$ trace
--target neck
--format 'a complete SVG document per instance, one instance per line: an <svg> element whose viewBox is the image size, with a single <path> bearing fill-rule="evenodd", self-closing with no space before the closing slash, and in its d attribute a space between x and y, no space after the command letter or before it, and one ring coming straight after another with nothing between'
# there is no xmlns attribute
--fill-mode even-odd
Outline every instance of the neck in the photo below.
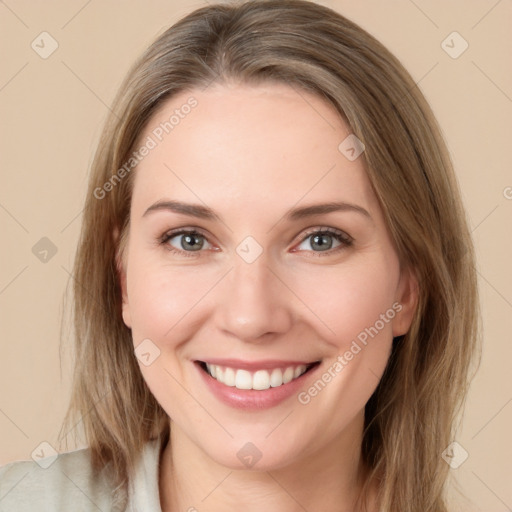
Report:
<svg viewBox="0 0 512 512"><path fill-rule="evenodd" d="M264 510L268 512L291 512L320 509L324 512L355 512L356 502L366 473L360 454L363 417L358 417L355 422L319 451L294 460L292 464L267 471L231 469L214 461L199 447L171 420L171 438L161 453L160 488L160 497L162 512L193 511L207 510L214 512L243 509L249 512ZM370 510L374 510L374 492L372 488ZM359 433L355 440L354 432Z"/></svg>

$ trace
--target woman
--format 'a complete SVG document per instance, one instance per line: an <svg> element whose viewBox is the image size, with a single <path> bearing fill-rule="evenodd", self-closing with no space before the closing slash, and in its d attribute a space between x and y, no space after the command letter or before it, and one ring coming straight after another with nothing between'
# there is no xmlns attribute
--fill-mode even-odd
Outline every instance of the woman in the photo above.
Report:
<svg viewBox="0 0 512 512"><path fill-rule="evenodd" d="M444 494L448 468L441 455L451 442L477 349L478 311L473 248L452 165L431 110L409 74L381 44L355 24L326 7L302 0L258 0L231 5L217 4L194 11L161 35L131 69L117 96L93 163L74 275L76 358L72 398L63 432L76 433L81 424L89 448L62 454L47 463L16 462L1 469L1 505L7 510L30 510L43 501L47 510L63 510L79 503L86 510L290 510L447 511Z"/></svg>

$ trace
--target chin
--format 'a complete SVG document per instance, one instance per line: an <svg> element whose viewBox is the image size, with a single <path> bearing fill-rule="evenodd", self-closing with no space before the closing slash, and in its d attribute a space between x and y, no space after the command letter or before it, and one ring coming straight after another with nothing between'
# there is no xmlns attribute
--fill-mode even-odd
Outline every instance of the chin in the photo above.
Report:
<svg viewBox="0 0 512 512"><path fill-rule="evenodd" d="M229 441L228 443L219 443L214 450L205 449L206 454L217 463L230 469L235 470L264 471L270 471L280 469L291 465L299 456L299 450L293 447L284 446L280 440L272 441L265 438L268 433L260 435L262 437L252 436L252 441L248 440L248 436Z"/></svg>

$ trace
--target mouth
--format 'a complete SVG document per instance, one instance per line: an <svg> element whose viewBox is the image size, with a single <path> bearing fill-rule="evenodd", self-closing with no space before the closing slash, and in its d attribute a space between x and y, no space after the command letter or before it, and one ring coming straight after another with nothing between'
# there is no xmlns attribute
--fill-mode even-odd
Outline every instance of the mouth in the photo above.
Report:
<svg viewBox="0 0 512 512"><path fill-rule="evenodd" d="M317 361L305 364L288 364L281 367L248 369L214 364L202 361L195 361L202 371L221 384L227 387L235 388L241 390L252 390L263 391L272 388L277 388L285 386L289 383L299 379L319 365L321 361Z"/></svg>

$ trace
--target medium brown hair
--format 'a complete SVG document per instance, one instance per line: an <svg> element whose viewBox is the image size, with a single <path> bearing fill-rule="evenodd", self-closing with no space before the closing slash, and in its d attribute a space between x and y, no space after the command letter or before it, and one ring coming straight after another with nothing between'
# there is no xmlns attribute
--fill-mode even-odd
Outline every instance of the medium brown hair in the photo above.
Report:
<svg viewBox="0 0 512 512"><path fill-rule="evenodd" d="M366 148L362 156L371 183L383 211L401 264L413 269L420 287L417 308L409 333L394 340L392 352L383 377L366 406L362 456L370 472L366 484L375 479L379 484L379 502L382 512L445 512L447 508L444 495L449 467L440 456L452 439L479 351L479 313L473 245L449 155L434 116L422 93L402 65L383 45L357 25L329 8L305 0L257 0L231 4L214 4L194 11L169 28L149 47L130 70L115 99L92 164L81 233L73 271L75 362L71 402L61 431L81 422L95 469L110 466L115 484L125 489L146 441L161 436L169 437L169 418L145 384L134 353L130 330L124 325L121 314L121 292L116 264L124 246L129 219L134 170L126 174L100 199L97 192L129 159L140 134L163 101L180 92L228 82L253 84L279 82L317 95L333 106ZM121 233L120 241L112 236L116 229Z"/></svg>

